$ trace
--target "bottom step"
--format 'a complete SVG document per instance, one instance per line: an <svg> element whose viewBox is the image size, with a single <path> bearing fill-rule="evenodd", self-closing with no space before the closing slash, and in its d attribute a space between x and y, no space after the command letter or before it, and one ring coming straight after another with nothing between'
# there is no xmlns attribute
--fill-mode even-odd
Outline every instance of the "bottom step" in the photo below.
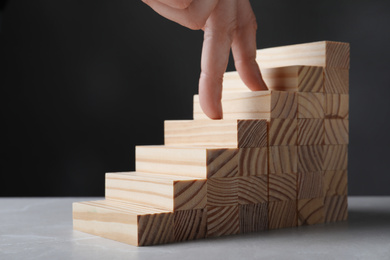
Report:
<svg viewBox="0 0 390 260"><path fill-rule="evenodd" d="M148 245L161 244L173 242L174 238L173 233L173 213L167 211L140 206L133 204L110 200L102 200L100 201L79 202L73 203L73 228L77 230L106 238L137 246Z"/></svg>

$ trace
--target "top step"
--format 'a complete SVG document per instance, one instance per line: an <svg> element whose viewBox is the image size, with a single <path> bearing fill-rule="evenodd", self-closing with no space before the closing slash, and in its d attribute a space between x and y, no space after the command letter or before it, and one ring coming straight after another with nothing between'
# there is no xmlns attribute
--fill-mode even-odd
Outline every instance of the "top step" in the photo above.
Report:
<svg viewBox="0 0 390 260"><path fill-rule="evenodd" d="M256 60L261 68L266 68L290 66L300 65L307 66L318 66L330 68L349 69L350 65L350 45L347 43L328 41L320 41L322 42L317 42L285 46L263 49L257 51L257 56Z"/></svg>

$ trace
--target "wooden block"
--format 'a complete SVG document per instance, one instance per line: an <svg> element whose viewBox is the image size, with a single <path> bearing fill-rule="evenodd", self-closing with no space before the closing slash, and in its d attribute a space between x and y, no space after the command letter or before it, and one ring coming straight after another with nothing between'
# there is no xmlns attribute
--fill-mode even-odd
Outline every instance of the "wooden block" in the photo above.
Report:
<svg viewBox="0 0 390 260"><path fill-rule="evenodd" d="M324 204L324 198L315 198L311 199L305 199L299 200L297 201L298 209L298 226L305 225L310 225L324 223L325 219Z"/></svg>
<svg viewBox="0 0 390 260"><path fill-rule="evenodd" d="M269 173L272 174L293 173L297 173L298 171L297 164L298 166L297 153L297 146L271 146L269 149Z"/></svg>
<svg viewBox="0 0 390 260"><path fill-rule="evenodd" d="M260 119L281 118L296 118L297 108L297 102L296 93L292 92L270 91L255 91L251 92L240 92L224 93L222 100L223 115L224 119ZM198 120L201 119L209 119L203 112L200 106L199 99L199 95L194 95L194 119Z"/></svg>
<svg viewBox="0 0 390 260"><path fill-rule="evenodd" d="M251 204L264 203L268 201L268 175L263 175L261 176L238 177L237 176L238 184L238 204Z"/></svg>
<svg viewBox="0 0 390 260"><path fill-rule="evenodd" d="M326 68L325 68L324 73L325 78L324 79L324 91L327 93L331 93L348 94L349 92L349 69Z"/></svg>
<svg viewBox="0 0 390 260"><path fill-rule="evenodd" d="M136 246L152 245L169 243L174 241L173 214L167 211L135 205L117 201L103 200L105 201L94 201L73 203L73 225L74 229L84 232Z"/></svg>
<svg viewBox="0 0 390 260"><path fill-rule="evenodd" d="M339 170L335 171L324 171L324 195L328 197L333 196L343 195L347 195L348 193L348 179L347 170Z"/></svg>
<svg viewBox="0 0 390 260"><path fill-rule="evenodd" d="M325 114L324 115L325 101L325 95L326 94L322 93L321 93L299 92L301 93L297 93L298 109L298 118L311 118L320 119L324 118Z"/></svg>
<svg viewBox="0 0 390 260"><path fill-rule="evenodd" d="M297 204L296 200L290 200L286 201L277 201L269 202L268 216L269 222L269 229L277 229L282 228L293 227L297 226Z"/></svg>
<svg viewBox="0 0 390 260"><path fill-rule="evenodd" d="M243 148L239 149L238 176L259 176L268 174L268 150L266 146L262 148Z"/></svg>
<svg viewBox="0 0 390 260"><path fill-rule="evenodd" d="M207 206L234 206L238 204L238 181L237 177L226 177L224 178L212 178L207 181Z"/></svg>
<svg viewBox="0 0 390 260"><path fill-rule="evenodd" d="M240 229L240 233L244 233L255 232L263 231L268 229L268 203L259 203L257 204L253 204L239 205L239 213Z"/></svg>
<svg viewBox="0 0 390 260"><path fill-rule="evenodd" d="M191 177L204 179L212 177L230 177L238 175L238 149L229 149L185 147L150 146L149 146L136 146L136 168L137 172L142 172Z"/></svg>
<svg viewBox="0 0 390 260"><path fill-rule="evenodd" d="M239 213L238 205L234 206L228 206L224 207L216 206L211 206L207 207L207 237L211 237L227 235L238 234L240 230Z"/></svg>
<svg viewBox="0 0 390 260"><path fill-rule="evenodd" d="M297 143L297 119L271 119L269 123L269 144L270 146L287 145L296 145Z"/></svg>
<svg viewBox="0 0 390 260"><path fill-rule="evenodd" d="M298 175L298 199L308 199L324 197L324 177L322 172L299 172Z"/></svg>
<svg viewBox="0 0 390 260"><path fill-rule="evenodd" d="M325 215L325 223L340 221L343 221L347 220L348 216L348 205L347 196L332 196L330 197L325 197L324 203Z"/></svg>
<svg viewBox="0 0 390 260"><path fill-rule="evenodd" d="M263 147L267 146L267 120L239 120L233 119L231 120L193 120L171 121L165 121L165 145L176 146L195 146L210 147L233 148Z"/></svg>
<svg viewBox="0 0 390 260"><path fill-rule="evenodd" d="M329 41L320 41L322 42L317 42L284 46L273 48L262 49L257 51L257 56L256 60L261 68L279 67L299 65L310 66L315 66L336 68L349 69L350 47L348 43L335 42Z"/></svg>
<svg viewBox="0 0 390 260"><path fill-rule="evenodd" d="M269 174L269 201L286 201L293 200L297 198L297 174L295 173L286 173L282 174Z"/></svg>
<svg viewBox="0 0 390 260"><path fill-rule="evenodd" d="M289 91L294 92L298 91L305 92L324 92L323 88L324 78L323 67L303 66L286 66L288 67L265 68L261 69L263 79L269 90L284 91ZM223 93L234 92L249 92L251 91L242 81L237 71L233 71L224 73L223 88Z"/></svg>
<svg viewBox="0 0 390 260"><path fill-rule="evenodd" d="M349 142L349 120L335 119L325 119L324 122L324 144L348 144Z"/></svg>
<svg viewBox="0 0 390 260"><path fill-rule="evenodd" d="M323 169L324 158L323 153L323 146L319 145L310 145L306 146L298 146L298 172L313 172L322 171Z"/></svg>
<svg viewBox="0 0 390 260"><path fill-rule="evenodd" d="M271 114L271 91L255 91L253 92L225 93L222 98L222 102L223 116L224 119L266 119L270 118ZM194 99L194 114L193 112L194 119L209 119L203 112L200 106L199 100L199 96L195 94Z"/></svg>
<svg viewBox="0 0 390 260"><path fill-rule="evenodd" d="M328 170L346 170L348 167L348 145L324 145L323 147L324 161L323 170L327 171Z"/></svg>
<svg viewBox="0 0 390 260"><path fill-rule="evenodd" d="M121 173L106 173L106 198L109 199L119 200L172 211L175 210L180 210L202 208L206 206L207 193L206 184L206 180L189 178L176 176L166 176L162 175L132 172L125 172Z"/></svg>
<svg viewBox="0 0 390 260"><path fill-rule="evenodd" d="M297 142L298 145L322 145L324 142L325 137L324 128L324 120L322 119L298 119L297 126L298 133Z"/></svg>
<svg viewBox="0 0 390 260"><path fill-rule="evenodd" d="M206 209L197 209L195 210L183 210L177 211L173 213L174 217L174 241L185 241L197 239L205 238L207 233L207 214Z"/></svg>
<svg viewBox="0 0 390 260"><path fill-rule="evenodd" d="M348 119L349 117L349 95L347 94L325 94L325 118L330 119Z"/></svg>

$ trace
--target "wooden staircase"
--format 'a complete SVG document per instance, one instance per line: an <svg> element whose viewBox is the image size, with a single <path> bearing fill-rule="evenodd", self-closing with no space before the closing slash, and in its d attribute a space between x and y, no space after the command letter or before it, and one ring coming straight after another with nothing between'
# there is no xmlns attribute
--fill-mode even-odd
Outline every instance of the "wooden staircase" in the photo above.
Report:
<svg viewBox="0 0 390 260"><path fill-rule="evenodd" d="M224 120L210 120L202 112L197 94L194 98L194 120L165 121L165 146L136 146L136 172L106 173L106 199L99 201L73 203L73 219L74 229L137 246L161 244L211 237L347 220L347 177L349 94L349 44L326 41L258 50L257 59L269 91L250 92L241 81L236 71L225 73L222 104L224 113Z"/></svg>

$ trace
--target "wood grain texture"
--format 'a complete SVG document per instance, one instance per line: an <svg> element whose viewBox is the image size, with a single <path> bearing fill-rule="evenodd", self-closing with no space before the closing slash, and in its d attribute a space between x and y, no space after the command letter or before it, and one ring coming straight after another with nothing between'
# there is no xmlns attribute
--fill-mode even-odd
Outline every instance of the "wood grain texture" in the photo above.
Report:
<svg viewBox="0 0 390 260"><path fill-rule="evenodd" d="M349 69L350 48L348 43L335 42L329 41L318 42L299 44L257 50L257 56L256 60L261 68L279 67L299 65L327 67Z"/></svg>
<svg viewBox="0 0 390 260"><path fill-rule="evenodd" d="M271 146L286 145L296 145L297 143L297 136L298 138L297 129L297 119L271 119L269 122L269 145Z"/></svg>
<svg viewBox="0 0 390 260"><path fill-rule="evenodd" d="M224 178L212 178L207 181L207 206L234 206L238 204L238 177L226 177Z"/></svg>
<svg viewBox="0 0 390 260"><path fill-rule="evenodd" d="M94 201L73 203L73 225L74 229L84 232L136 246L152 245L173 242L174 238L173 233L173 214L167 211L140 206L122 202L107 200L102 201Z"/></svg>
<svg viewBox="0 0 390 260"><path fill-rule="evenodd" d="M269 147L269 173L272 174L293 173L297 173L298 171L297 164L298 166L297 146L273 146Z"/></svg>
<svg viewBox="0 0 390 260"><path fill-rule="evenodd" d="M238 176L259 176L268 174L268 150L266 146L261 148L243 148L239 149Z"/></svg>
<svg viewBox="0 0 390 260"><path fill-rule="evenodd" d="M286 173L282 174L269 174L269 200L270 202L275 201L288 201L293 200L297 198L297 174L295 173Z"/></svg>
<svg viewBox="0 0 390 260"><path fill-rule="evenodd" d="M224 148L235 148L258 147L263 147L267 146L267 120L237 120L233 119L231 120L187 120L165 121L164 133L165 145L172 146L192 146Z"/></svg>
<svg viewBox="0 0 390 260"><path fill-rule="evenodd" d="M268 229L268 203L259 203L257 204L253 204L239 205L239 215L240 229L240 233L244 233L255 232L263 231Z"/></svg>
<svg viewBox="0 0 390 260"><path fill-rule="evenodd" d="M348 193L348 177L347 170L340 170L336 171L324 171L324 195L330 197L330 196L334 196L347 195Z"/></svg>
<svg viewBox="0 0 390 260"><path fill-rule="evenodd" d="M349 117L349 95L347 94L325 94L325 118L330 119L348 119Z"/></svg>
<svg viewBox="0 0 390 260"><path fill-rule="evenodd" d="M207 214L206 209L197 209L195 210L182 210L174 212L174 240L178 242L205 238L207 234Z"/></svg>
<svg viewBox="0 0 390 260"><path fill-rule="evenodd" d="M297 188L298 186L297 197L299 199L308 199L324 197L324 179L323 172L299 172L298 175L298 179Z"/></svg>
<svg viewBox="0 0 390 260"><path fill-rule="evenodd" d="M297 144L300 145L320 145L324 144L325 137L324 120L322 119L298 119L297 124Z"/></svg>
<svg viewBox="0 0 390 260"><path fill-rule="evenodd" d="M324 91L327 93L331 93L348 94L349 92L349 70L347 69L325 68L324 73Z"/></svg>
<svg viewBox="0 0 390 260"><path fill-rule="evenodd" d="M325 223L340 221L344 221L348 219L348 205L347 196L333 196L329 197L325 197L324 203L325 215Z"/></svg>
<svg viewBox="0 0 390 260"><path fill-rule="evenodd" d="M106 198L129 202L172 211L197 208L204 208L206 205L206 196L207 192L206 187L206 180L197 179L193 179L185 177L173 176L165 176L156 174L152 174L131 172L124 172L120 173L106 173Z"/></svg>
<svg viewBox="0 0 390 260"><path fill-rule="evenodd" d="M238 184L238 204L251 204L264 203L268 201L268 175L263 175L261 176L238 177L237 176Z"/></svg>
<svg viewBox="0 0 390 260"><path fill-rule="evenodd" d="M207 207L207 237L213 237L227 235L237 234L240 232L239 213L238 205L234 206L221 207L217 206L211 206Z"/></svg>
<svg viewBox="0 0 390 260"><path fill-rule="evenodd" d="M296 200L290 200L286 201L275 201L269 202L268 216L269 222L269 229L277 229L282 228L293 227L297 226L297 204Z"/></svg>
<svg viewBox="0 0 390 260"><path fill-rule="evenodd" d="M251 92L224 93L222 99L223 119L266 119L270 118L271 114L271 91L254 91ZM206 119L210 120L203 112L200 106L199 100L199 96L195 94L194 99L194 106L193 115L195 120L202 119Z"/></svg>
<svg viewBox="0 0 390 260"><path fill-rule="evenodd" d="M325 219L324 198L314 198L312 199L305 199L299 200L297 201L298 217L298 226L306 225L310 225L324 223Z"/></svg>
<svg viewBox="0 0 390 260"><path fill-rule="evenodd" d="M326 170L346 170L348 167L348 145L324 145L323 148L324 158L324 162L323 169Z"/></svg>
<svg viewBox="0 0 390 260"><path fill-rule="evenodd" d="M324 143L325 145L332 144L348 144L349 142L349 120L335 119L325 119L324 122Z"/></svg>
<svg viewBox="0 0 390 260"><path fill-rule="evenodd" d="M168 175L181 176L206 179L213 176L217 177L230 176L236 176L238 173L238 149L230 149L208 148L194 147L148 146L136 146L136 168L137 172L155 173Z"/></svg>
<svg viewBox="0 0 390 260"><path fill-rule="evenodd" d="M324 118L325 99L325 95L326 94L322 93L321 93L299 92L301 93L297 93L298 113L298 118L311 118L309 119L316 118Z"/></svg>
<svg viewBox="0 0 390 260"><path fill-rule="evenodd" d="M324 92L323 88L324 78L323 67L303 66L287 66L285 67L265 68L261 69L263 79L269 90L284 91L289 91L294 92L298 91L305 92ZM237 71L233 71L224 73L223 88L223 93L232 92L249 92L251 91L242 81Z"/></svg>
<svg viewBox="0 0 390 260"><path fill-rule="evenodd" d="M323 169L324 160L323 151L323 146L321 145L310 145L306 146L298 146L298 172L313 172L322 171Z"/></svg>
<svg viewBox="0 0 390 260"><path fill-rule="evenodd" d="M293 92L279 91L271 91L271 113L270 117L273 118L281 118L285 119L286 118L295 119L297 116L297 110L298 104L297 93Z"/></svg>

